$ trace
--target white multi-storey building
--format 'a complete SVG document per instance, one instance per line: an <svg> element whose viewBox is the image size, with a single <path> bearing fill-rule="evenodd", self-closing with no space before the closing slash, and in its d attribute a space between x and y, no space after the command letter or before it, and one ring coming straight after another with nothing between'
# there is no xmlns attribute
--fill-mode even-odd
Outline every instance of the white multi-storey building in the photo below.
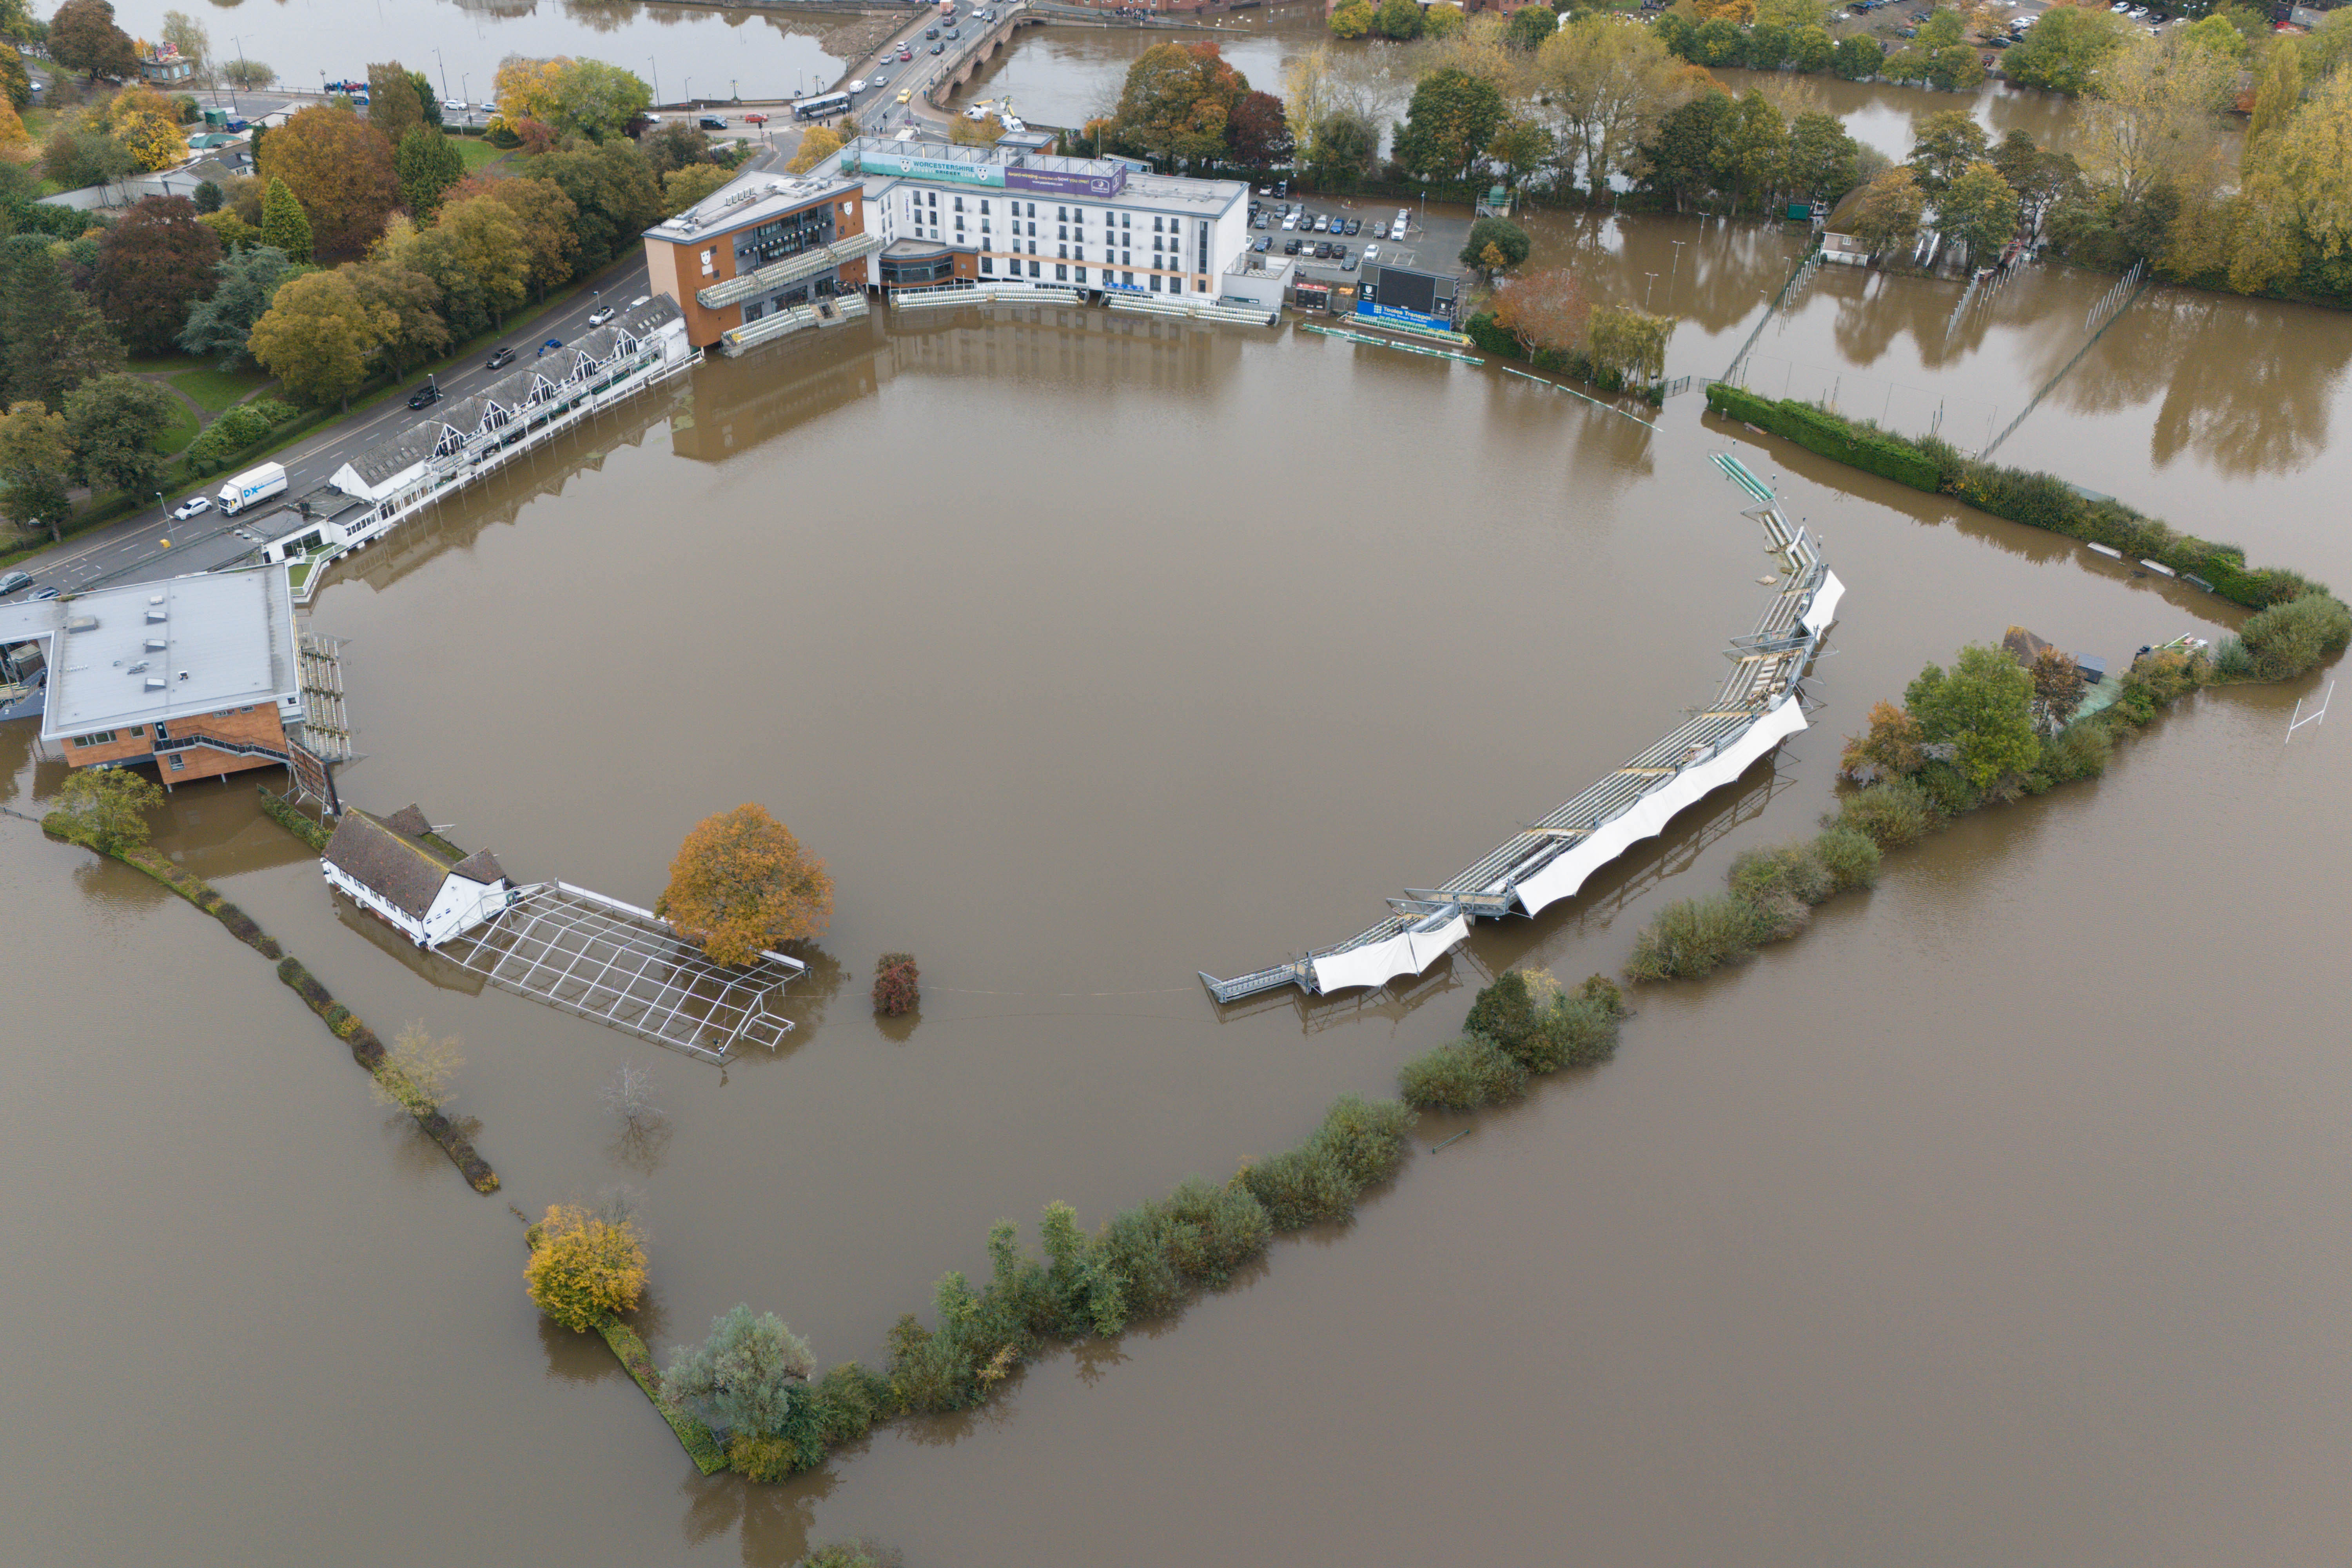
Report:
<svg viewBox="0 0 2352 1568"><path fill-rule="evenodd" d="M956 279L1117 292L1215 297L1223 275L1249 244L1248 187L1240 182L1153 174L1127 160L1055 158L1022 147L959 145L859 138L837 154L841 174L863 178L869 222L877 223L883 242L878 279L887 287L915 287Z"/></svg>

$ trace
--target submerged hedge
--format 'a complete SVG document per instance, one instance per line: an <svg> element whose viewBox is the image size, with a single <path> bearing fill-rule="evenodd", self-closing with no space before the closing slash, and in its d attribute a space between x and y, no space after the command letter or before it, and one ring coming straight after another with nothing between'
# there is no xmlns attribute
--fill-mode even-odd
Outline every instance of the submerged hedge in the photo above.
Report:
<svg viewBox="0 0 2352 1568"><path fill-rule="evenodd" d="M2324 586L2285 568L2249 569L2242 548L2185 534L2113 499L2087 497L2056 476L1979 461L1936 437L1916 439L1855 422L1799 400L1770 399L1719 381L1706 389L1710 408L1798 443L1817 453L1928 493L1950 494L1996 516L2117 550L2129 559L2153 561L2209 585L2219 595L2256 610L2328 592Z"/></svg>

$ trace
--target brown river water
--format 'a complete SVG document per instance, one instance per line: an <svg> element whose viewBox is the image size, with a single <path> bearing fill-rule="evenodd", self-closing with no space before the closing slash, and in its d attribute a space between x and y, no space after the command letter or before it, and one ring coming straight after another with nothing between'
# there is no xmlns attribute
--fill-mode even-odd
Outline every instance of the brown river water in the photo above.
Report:
<svg viewBox="0 0 2352 1568"><path fill-rule="evenodd" d="M483 1559L788 1563L809 1540L872 1533L924 1564L1353 1563L2307 1564L2333 1559L2352 1523L2345 1011L2346 737L2284 724L2329 678L2197 698L2130 747L2105 780L1964 822L1739 971L1640 996L1619 1058L1415 1158L1349 1228L1276 1245L1264 1270L1167 1326L1046 1358L979 1416L897 1426L786 1487L700 1479L601 1345L541 1324L521 1291L520 1209L635 1187L650 1225L657 1352L740 1300L782 1313L826 1361L866 1357L945 1268L984 1274L987 1226L1067 1198L1086 1220L1299 1138L1337 1091L1382 1092L1501 967L1614 970L1661 901L1714 889L1738 849L1805 832L1830 802L1838 736L1930 659L2016 623L2108 658L2235 615L2042 535L1878 482L1669 402L1654 429L1502 374L1297 333L1138 322L1077 310L869 325L695 371L340 571L312 615L344 637L364 760L342 775L354 804L423 808L512 870L649 902L679 837L707 812L763 801L830 862L840 900L789 1047L714 1069L428 967L330 900L312 861L234 785L181 792L158 833L384 1033L415 1020L467 1042L458 1104L507 1189L487 1200L367 1098L362 1076L259 958L143 879L0 817L0 871L21 966L0 1177L17 1196L0 1304L21 1345L5 1375L7 1560L263 1564L403 1561L456 1535ZM1543 920L1487 926L1412 994L1214 1008L1192 972L1233 973L1349 935L1638 749L1716 687L1723 640L1750 624L1766 556L1707 453L1729 448L1778 485L1849 585L1812 729ZM2121 320L2002 449L2342 584L2352 577L2338 508L2345 318L2158 293ZM2073 353L2101 279L2031 272L1944 346L1957 284L1825 275L1757 343L1763 357L2011 408ZM1616 247L1604 285L1673 288L1675 374L1721 374L1790 259L1778 230L1657 220L1600 232L1561 218L1538 237L1551 256ZM622 1061L651 1063L673 1130L649 1154L617 1148L595 1090ZM878 1027L862 991L877 953L917 953L927 995L912 1029ZM28 812L58 784L21 725L0 728L0 798Z"/></svg>

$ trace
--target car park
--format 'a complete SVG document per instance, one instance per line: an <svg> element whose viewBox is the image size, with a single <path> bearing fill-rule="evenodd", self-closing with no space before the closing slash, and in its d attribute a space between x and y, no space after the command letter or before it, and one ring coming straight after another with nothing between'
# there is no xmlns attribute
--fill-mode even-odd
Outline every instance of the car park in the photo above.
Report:
<svg viewBox="0 0 2352 1568"><path fill-rule="evenodd" d="M174 521L184 521L212 510L212 501L208 496L199 495L190 499L173 510L171 515Z"/></svg>
<svg viewBox="0 0 2352 1568"><path fill-rule="evenodd" d="M430 382L411 395L407 401L407 406L413 410L425 408L441 400L444 395L436 384Z"/></svg>
<svg viewBox="0 0 2352 1568"><path fill-rule="evenodd" d="M488 371L496 371L514 363L517 354L511 347L502 346L493 352L485 363L484 368Z"/></svg>

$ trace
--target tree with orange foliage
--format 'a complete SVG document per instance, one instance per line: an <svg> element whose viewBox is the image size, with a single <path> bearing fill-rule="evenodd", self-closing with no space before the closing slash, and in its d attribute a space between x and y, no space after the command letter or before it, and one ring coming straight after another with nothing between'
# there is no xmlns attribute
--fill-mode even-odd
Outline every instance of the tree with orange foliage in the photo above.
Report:
<svg viewBox="0 0 2352 1568"><path fill-rule="evenodd" d="M526 1233L531 1254L526 1267L527 1289L532 1300L551 1321L578 1331L587 1331L609 1316L635 1309L649 1272L643 1241L634 1224L626 1218L611 1219L573 1205L555 1205Z"/></svg>
<svg viewBox="0 0 2352 1568"><path fill-rule="evenodd" d="M834 886L821 861L806 854L793 834L759 805L750 804L707 818L689 834L672 864L670 880L654 910L719 963L747 964L763 950L820 933L830 920Z"/></svg>
<svg viewBox="0 0 2352 1568"><path fill-rule="evenodd" d="M301 110L263 140L257 157L261 180L281 179L299 203L312 226L314 250L320 258L358 254L378 235L402 199L393 148L382 134L348 108L316 106Z"/></svg>
<svg viewBox="0 0 2352 1568"><path fill-rule="evenodd" d="M1507 281L1496 293L1494 307L1495 321L1531 353L1538 350L1569 351L1583 346L1593 305L1579 277L1564 268L1540 269Z"/></svg>
<svg viewBox="0 0 2352 1568"><path fill-rule="evenodd" d="M1859 783L1870 783L1910 776L1924 765L1921 725L1906 709L1882 700L1871 709L1864 734L1847 737L1841 759L1840 774Z"/></svg>
<svg viewBox="0 0 2352 1568"><path fill-rule="evenodd" d="M1756 0L1691 0L1694 13L1700 22L1720 17L1738 26L1747 26L1755 20L1757 10Z"/></svg>

